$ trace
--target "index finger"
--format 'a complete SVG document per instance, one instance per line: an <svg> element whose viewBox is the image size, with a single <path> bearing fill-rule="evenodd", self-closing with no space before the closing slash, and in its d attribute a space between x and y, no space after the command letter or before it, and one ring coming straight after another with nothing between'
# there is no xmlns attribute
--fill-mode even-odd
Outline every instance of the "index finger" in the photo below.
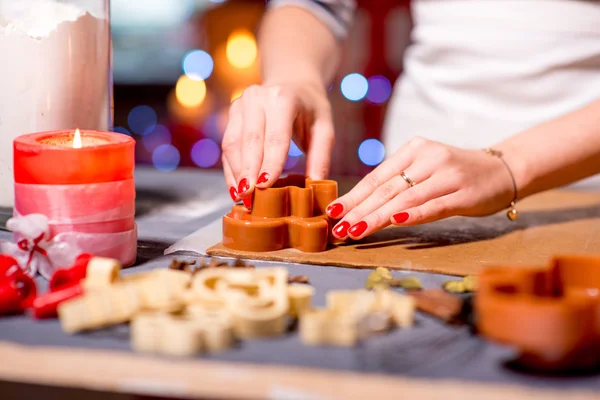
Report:
<svg viewBox="0 0 600 400"><path fill-rule="evenodd" d="M293 127L298 111L296 100L292 95L287 95L277 88L271 88L265 100L265 107L266 127L264 143L264 154L257 185L261 187L268 187L279 178L283 170L288 154L293 131Z"/></svg>

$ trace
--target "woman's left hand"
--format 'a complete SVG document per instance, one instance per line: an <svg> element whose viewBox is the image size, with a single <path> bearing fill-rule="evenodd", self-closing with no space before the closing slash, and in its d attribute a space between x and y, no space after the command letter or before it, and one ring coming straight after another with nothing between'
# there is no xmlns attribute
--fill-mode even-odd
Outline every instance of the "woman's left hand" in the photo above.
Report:
<svg viewBox="0 0 600 400"><path fill-rule="evenodd" d="M509 206L514 197L512 180L508 170L501 160L481 150L466 150L416 137L402 147L359 182L351 191L330 204L327 208L327 214L334 219L341 219L333 229L334 236L340 239L359 239L371 234L391 224L405 226L422 224L453 216L482 216L489 215ZM402 177L403 172L409 182ZM414 186L410 186L409 181L414 182Z"/></svg>

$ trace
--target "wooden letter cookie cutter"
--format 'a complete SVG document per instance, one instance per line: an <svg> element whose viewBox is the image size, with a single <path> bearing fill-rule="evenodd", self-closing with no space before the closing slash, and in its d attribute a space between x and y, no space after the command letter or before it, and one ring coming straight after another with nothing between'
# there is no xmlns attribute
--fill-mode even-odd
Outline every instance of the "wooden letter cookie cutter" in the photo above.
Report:
<svg viewBox="0 0 600 400"><path fill-rule="evenodd" d="M260 252L272 251L288 248L295 248L305 252L320 252L326 250L329 239L329 232L331 223L325 212L327 205L337 198L338 191L337 182L330 180L311 180L302 176L293 175L280 179L269 189L256 189L253 196L253 202L251 211L240 205L234 206L231 212L223 216L223 246L238 250Z"/></svg>
<svg viewBox="0 0 600 400"><path fill-rule="evenodd" d="M413 325L415 301L410 297L386 289L376 291L358 290L347 290L331 291L327 293L327 309L309 309L300 315L299 331L301 340L305 345L314 346L335 346L346 347L355 346L361 339L365 339L375 333L388 331L392 326L406 328Z"/></svg>
<svg viewBox="0 0 600 400"><path fill-rule="evenodd" d="M211 270L205 270L195 275L192 284L193 296L191 300L193 304L203 305L207 307L223 307L223 312L230 314L236 338L251 339L282 334L287 327L288 314L290 309L290 303L287 284L288 274L286 268L264 268L256 270L246 270L230 268L220 268Z"/></svg>
<svg viewBox="0 0 600 400"><path fill-rule="evenodd" d="M551 370L582 369L600 365L600 258L581 256L558 256L552 260L549 267L541 268L501 267L491 267L484 270L480 276L479 287L474 303L477 317L477 327L483 335L500 342L515 345L521 352L519 361L524 365L538 369Z"/></svg>

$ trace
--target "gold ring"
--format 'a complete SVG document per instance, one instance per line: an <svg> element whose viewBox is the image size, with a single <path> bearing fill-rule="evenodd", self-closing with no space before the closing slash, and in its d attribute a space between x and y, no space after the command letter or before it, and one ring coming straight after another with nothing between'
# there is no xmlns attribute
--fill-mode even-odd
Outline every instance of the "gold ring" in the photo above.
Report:
<svg viewBox="0 0 600 400"><path fill-rule="evenodd" d="M409 187L413 187L415 185L414 181L412 181L403 171L400 175L406 182L409 186Z"/></svg>

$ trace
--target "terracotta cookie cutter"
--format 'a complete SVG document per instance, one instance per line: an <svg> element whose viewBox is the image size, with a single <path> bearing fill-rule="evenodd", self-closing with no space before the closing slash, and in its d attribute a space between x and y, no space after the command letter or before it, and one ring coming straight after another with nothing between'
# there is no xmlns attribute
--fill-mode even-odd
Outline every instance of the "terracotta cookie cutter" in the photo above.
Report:
<svg viewBox="0 0 600 400"><path fill-rule="evenodd" d="M306 252L318 252L326 250L329 241L332 237L329 233L332 223L325 213L326 206L337 198L338 192L337 182L330 180L311 180L302 176L293 175L280 179L269 189L255 189L251 211L240 205L234 206L231 212L223 216L223 246L238 250L260 252L273 251L291 247Z"/></svg>
<svg viewBox="0 0 600 400"><path fill-rule="evenodd" d="M570 256L556 256L547 268L492 267L483 271L479 279L479 286L474 303L477 314L477 327L483 335L500 342L515 345L521 353L518 361L525 366L546 370L567 370L593 368L600 365L600 257Z"/></svg>

